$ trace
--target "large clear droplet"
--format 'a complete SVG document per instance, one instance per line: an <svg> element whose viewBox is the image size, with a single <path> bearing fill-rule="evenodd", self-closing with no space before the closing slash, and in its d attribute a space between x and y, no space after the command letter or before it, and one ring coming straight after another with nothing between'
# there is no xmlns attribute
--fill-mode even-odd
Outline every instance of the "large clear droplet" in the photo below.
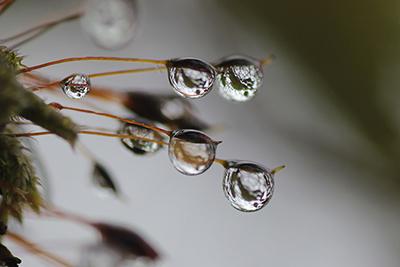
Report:
<svg viewBox="0 0 400 267"><path fill-rule="evenodd" d="M168 70L168 74L170 83L174 89L177 94L185 98L191 99L195 99L203 97L211 91L213 85L215 80L216 72L215 68L210 64L200 59L192 58L180 58L178 59L173 59L168 61L166 65Z"/></svg>
<svg viewBox="0 0 400 267"><path fill-rule="evenodd" d="M134 35L137 30L138 23L137 4L135 0L87 0L85 13L81 18L81 24L84 31L90 39L92 41L97 45L103 48L110 49L118 49L127 45Z"/></svg>
<svg viewBox="0 0 400 267"><path fill-rule="evenodd" d="M232 101L242 102L247 101L253 98L262 84L263 73L259 61L244 56L234 55L221 59L216 65L217 70L221 72L217 75L216 84L218 85L220 94L225 98Z"/></svg>
<svg viewBox="0 0 400 267"><path fill-rule="evenodd" d="M86 96L89 92L91 88L91 82L88 76L84 74L73 74L60 82L60 85L64 93L69 97L73 99L80 99Z"/></svg>
<svg viewBox="0 0 400 267"><path fill-rule="evenodd" d="M225 174L223 181L223 188L225 195L232 206L239 211L248 212L256 211L261 209L269 202L272 197L274 189L274 183L273 174L265 167L257 163L241 161L237 162L229 162L226 167Z"/></svg>
<svg viewBox="0 0 400 267"><path fill-rule="evenodd" d="M213 163L216 155L216 148L219 143L214 141L209 137L200 131L192 130L179 130L173 132L171 135L169 145L169 157L176 169L180 172L187 175L197 175L206 171Z"/></svg>
<svg viewBox="0 0 400 267"><path fill-rule="evenodd" d="M122 138L121 140L124 145L129 149L136 154L141 155L152 154L159 150L162 146L161 144L153 142L143 140L139 140L126 138ZM163 139L160 133L154 131L150 129L140 126L128 123L124 123L119 131L120 134L135 136L140 138L144 138L154 140L162 141ZM139 121L151 126L153 124L144 120Z"/></svg>

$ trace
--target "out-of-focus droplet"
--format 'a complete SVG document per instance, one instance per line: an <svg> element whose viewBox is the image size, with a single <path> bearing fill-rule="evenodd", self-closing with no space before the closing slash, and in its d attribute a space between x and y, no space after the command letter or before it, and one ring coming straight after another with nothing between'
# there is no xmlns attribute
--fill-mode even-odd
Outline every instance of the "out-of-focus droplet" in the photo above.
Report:
<svg viewBox="0 0 400 267"><path fill-rule="evenodd" d="M102 165L95 161L92 175L93 179L93 182L97 185L102 189L101 195L103 196L107 196L111 195L108 193L110 193L114 196L118 195L119 193L115 184L115 183L110 175L106 169Z"/></svg>
<svg viewBox="0 0 400 267"><path fill-rule="evenodd" d="M92 41L99 46L106 49L120 49L129 43L136 33L138 26L138 15L137 4L135 0L87 0L85 13L81 18L81 24L84 31L90 39Z"/></svg>
<svg viewBox="0 0 400 267"><path fill-rule="evenodd" d="M175 120L180 119L185 116L185 113L188 112L188 108L187 103L183 102L183 99L179 98L172 98L168 99L164 99L166 100L161 102L160 109L162 113L167 119L171 120Z"/></svg>
<svg viewBox="0 0 400 267"><path fill-rule="evenodd" d="M260 64L260 62L245 56L235 55L226 57L220 60L216 65L217 70L220 71L216 79L216 84L218 85L220 94L225 98L232 101L242 102L250 100L255 96L262 84L263 73Z"/></svg>
<svg viewBox="0 0 400 267"><path fill-rule="evenodd" d="M197 175L203 173L211 166L215 159L218 142L213 141L210 137L199 131L193 130L180 130L172 132L169 144L169 157L176 169L180 172L187 175Z"/></svg>
<svg viewBox="0 0 400 267"><path fill-rule="evenodd" d="M86 96L89 92L91 88L91 82L88 76L84 74L74 74L70 76L69 76L60 82L60 85L64 93L69 97L73 99L80 99Z"/></svg>
<svg viewBox="0 0 400 267"><path fill-rule="evenodd" d="M121 140L124 145L129 149L136 154L141 155L152 154L159 150L163 146L157 143L143 140L139 140L127 138L122 138ZM127 123L123 123L119 131L120 134L135 136L140 138L144 138L154 140L162 141L163 139L160 133L154 131L150 129L140 126L132 124ZM154 125L150 122L141 120L140 121L150 126Z"/></svg>
<svg viewBox="0 0 400 267"><path fill-rule="evenodd" d="M269 169L257 163L241 161L237 162L232 161L227 164L223 181L223 190L230 204L237 210L245 212L250 212L259 210L265 206L271 199L274 191L274 182L273 175Z"/></svg>
<svg viewBox="0 0 400 267"><path fill-rule="evenodd" d="M216 72L215 68L210 64L201 59L191 58L179 58L177 59L173 59L168 61L166 65L168 70L168 74L170 83L174 89L177 94L185 98L191 99L195 99L203 97L211 91L213 85L215 80Z"/></svg>
<svg viewBox="0 0 400 267"><path fill-rule="evenodd" d="M84 246L81 250L81 258L79 266L82 267L107 267L122 266L122 264L125 260L107 246L101 243L93 244Z"/></svg>

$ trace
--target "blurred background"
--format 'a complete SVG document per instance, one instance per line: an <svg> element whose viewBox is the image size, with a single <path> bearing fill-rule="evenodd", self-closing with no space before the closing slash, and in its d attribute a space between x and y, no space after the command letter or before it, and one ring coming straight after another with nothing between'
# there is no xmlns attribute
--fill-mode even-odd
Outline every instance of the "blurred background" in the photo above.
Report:
<svg viewBox="0 0 400 267"><path fill-rule="evenodd" d="M285 164L286 168L275 175L275 196L265 208L255 213L242 213L230 207L222 192L223 168L216 165L201 176L189 177L180 174L172 166L164 149L154 156L142 157L131 154L116 139L82 136L82 140L116 178L128 202L100 198L90 182L91 164L57 137L37 137L34 148L43 163L48 181L43 182L55 205L92 219L118 223L135 229L149 239L163 256L160 266L345 266L399 266L400 232L400 163L400 104L399 76L400 64L400 5L394 1L335 1L331 2L303 1L252 1L220 0L162 1L139 1L139 29L132 43L117 51L104 50L91 43L82 32L79 21L64 23L20 48L19 53L28 56L24 63L28 66L66 57L102 55L156 59L160 60L184 56L198 57L212 62L228 54L243 54L262 59L274 53L276 60L264 67L264 85L255 99L246 103L229 103L214 91L202 99L192 101L203 120L224 130L208 132L215 140L223 140L217 151L218 158L253 160L272 168ZM97 239L94 232L73 223L28 215L22 228L12 226L31 240L79 265L81 248ZM70 5L72 1L38 1L18 0L0 19L1 36L6 37L26 29L44 16ZM157 93L172 92L164 72L93 79L92 84L120 90L147 91ZM83 62L43 69L39 72L59 80L75 72L92 73L130 68L118 63ZM64 111L64 113L80 124L118 129L116 121ZM40 96L47 102L57 101L64 105L87 108L86 101L73 101L60 94L40 92ZM9 248L23 260L22 266L39 266L43 261L10 242ZM125 116L129 114L123 107L99 101L90 103L115 115Z"/></svg>

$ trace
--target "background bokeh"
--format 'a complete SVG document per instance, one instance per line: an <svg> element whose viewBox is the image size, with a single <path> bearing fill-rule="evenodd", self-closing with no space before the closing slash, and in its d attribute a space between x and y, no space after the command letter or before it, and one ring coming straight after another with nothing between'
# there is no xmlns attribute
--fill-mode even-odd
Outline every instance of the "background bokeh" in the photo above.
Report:
<svg viewBox="0 0 400 267"><path fill-rule="evenodd" d="M272 168L283 164L287 167L276 175L275 195L269 205L257 213L245 214L234 210L224 198L221 185L223 169L216 165L201 176L187 177L177 172L170 163L165 149L150 157L141 157L130 154L117 139L82 136L82 140L110 170L129 200L125 204L117 200L101 199L90 183L91 164L58 137L37 137L34 148L45 168L48 179L44 184L55 204L63 208L96 220L115 222L136 229L151 241L163 255L161 266L345 266L398 266L400 242L399 163L399 67L400 5L394 1L336 1L332 2L304 1L205 1L140 1L140 31L132 43L119 51L105 51L93 45L83 34L78 21L65 23L21 47L20 53L29 57L23 62L29 66L65 57L98 55L164 59L185 56L199 57L211 62L225 55L241 53L261 59L273 53L278 58L264 69L264 86L255 99L247 103L232 103L222 99L215 90L202 99L193 101L201 118L221 129L209 132L212 138L224 141L218 148L218 157L254 160ZM68 222L28 215L23 227L12 226L31 240L77 264L82 246L97 240L93 230ZM72 1L18 1L0 19L0 29L2 37L24 30L45 15L70 5ZM116 90L143 90L159 93L171 92L165 72L94 79L93 84L107 86ZM126 64L84 62L42 69L41 73L60 79L76 72L92 73L129 68ZM64 111L79 124L118 128L118 123L111 120ZM87 108L87 101L73 101L60 94L39 92L47 102L57 101L64 105ZM24 266L40 266L42 261L14 244L8 243L15 255L22 258ZM91 103L116 115L125 116L129 113L119 106L99 101Z"/></svg>

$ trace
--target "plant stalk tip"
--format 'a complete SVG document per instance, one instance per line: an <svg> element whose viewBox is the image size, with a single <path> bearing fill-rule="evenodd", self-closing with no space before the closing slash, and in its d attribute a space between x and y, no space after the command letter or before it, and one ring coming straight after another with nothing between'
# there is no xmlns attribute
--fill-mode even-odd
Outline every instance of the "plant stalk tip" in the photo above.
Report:
<svg viewBox="0 0 400 267"><path fill-rule="evenodd" d="M275 174L276 173L286 167L284 166L286 165L281 165L283 166L280 166L276 168L275 167L272 171L271 169L271 174Z"/></svg>

